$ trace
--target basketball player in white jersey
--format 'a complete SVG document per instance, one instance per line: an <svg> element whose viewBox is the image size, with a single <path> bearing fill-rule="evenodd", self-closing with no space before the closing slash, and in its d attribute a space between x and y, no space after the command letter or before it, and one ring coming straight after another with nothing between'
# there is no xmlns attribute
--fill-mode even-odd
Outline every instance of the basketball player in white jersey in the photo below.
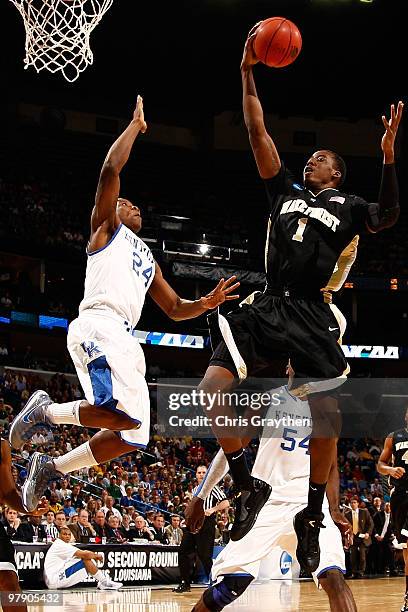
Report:
<svg viewBox="0 0 408 612"><path fill-rule="evenodd" d="M261 561L269 555L273 548L278 546L287 551L294 559L297 541L293 525L294 516L307 505L310 469L308 446L312 429L309 403L292 395L286 386L271 392L273 400L265 419L287 419L264 428L252 473L254 477L266 482L273 488L270 497L260 512L252 530L239 541L230 541L213 563L212 578L217 583L208 588L194 608L194 612L219 612L243 593L254 579L258 577ZM343 533L349 531L350 526L341 514L339 508L339 485L337 464L333 464L323 510L325 528L320 531L320 564L313 576L316 583L321 585L328 595L332 612L353 612L357 610L352 593L344 580L345 562L342 538L338 525ZM193 531L199 529L203 517L202 500L209 490L222 479L229 469L226 457L221 448L207 471L205 479L187 511L187 527ZM289 417L303 422L301 427L287 421ZM289 366L289 373L294 374Z"/></svg>
<svg viewBox="0 0 408 612"><path fill-rule="evenodd" d="M149 395L145 378L145 363L143 351L132 333L139 320L147 291L165 313L174 320L182 320L196 317L228 300L237 298L232 293L239 285L234 277L220 281L215 289L206 296L194 301L181 299L165 280L147 245L137 236L142 224L140 208L120 196L120 173L127 161L136 137L148 129L144 117L142 97L138 97L132 121L111 147L102 168L91 218L91 231L87 249L88 259L86 273L84 297L79 307L79 317L69 325L67 345L87 400L55 404L46 392L38 391L31 396L26 405L13 422L10 431L10 444L18 450L33 434L38 424L69 424L102 429L88 442L52 461L49 456L36 453L32 456L27 477L22 492L25 507L30 510L35 507L49 481L84 467L102 463L138 448L144 448L148 443L150 419Z"/></svg>

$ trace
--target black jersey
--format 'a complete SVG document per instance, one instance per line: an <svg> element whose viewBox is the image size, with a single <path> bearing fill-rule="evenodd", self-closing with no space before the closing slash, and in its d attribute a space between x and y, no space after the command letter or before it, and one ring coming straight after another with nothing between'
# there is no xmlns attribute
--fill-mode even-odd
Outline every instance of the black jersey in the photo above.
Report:
<svg viewBox="0 0 408 612"><path fill-rule="evenodd" d="M359 235L365 228L371 205L361 198L341 192L333 188L324 189L316 195L296 182L283 163L276 177L264 181L270 208L265 258L268 288L291 289L306 295L314 294L327 286L334 273L337 272L341 255L354 240L355 246ZM355 258L356 248L351 263L340 276L342 285Z"/></svg>
<svg viewBox="0 0 408 612"><path fill-rule="evenodd" d="M393 463L393 467L401 467L405 469L406 473L401 478L397 479L390 477L390 484L396 488L396 490L400 489L404 489L408 490L408 430L405 428L393 432L390 436L392 439Z"/></svg>

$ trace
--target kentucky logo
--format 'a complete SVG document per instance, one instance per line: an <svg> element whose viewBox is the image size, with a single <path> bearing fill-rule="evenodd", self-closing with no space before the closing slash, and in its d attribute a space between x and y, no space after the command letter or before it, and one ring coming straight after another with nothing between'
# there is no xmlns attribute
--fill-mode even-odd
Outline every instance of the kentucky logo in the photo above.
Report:
<svg viewBox="0 0 408 612"><path fill-rule="evenodd" d="M85 342L81 343L81 346L86 353L87 353L89 358L91 359L97 355L102 353L101 349L94 343L94 342L90 341L89 342Z"/></svg>

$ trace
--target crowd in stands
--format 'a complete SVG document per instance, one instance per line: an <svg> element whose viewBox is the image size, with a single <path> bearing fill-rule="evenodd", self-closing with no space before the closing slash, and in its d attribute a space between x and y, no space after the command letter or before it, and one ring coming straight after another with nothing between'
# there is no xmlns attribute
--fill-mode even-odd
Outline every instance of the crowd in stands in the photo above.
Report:
<svg viewBox="0 0 408 612"><path fill-rule="evenodd" d="M0 203L3 223L0 228L0 239L9 244L21 243L27 245L27 255L36 247L65 251L68 258L84 252L88 238L90 205L94 195L85 190L76 176L67 174L64 178L60 177L58 181L36 177L0 177ZM145 192L136 197L143 213L143 227L141 236L155 238L160 246L164 238L192 242L205 241L213 245L226 246L246 252L245 263L251 269L262 269L263 245L258 233L265 229L265 216L261 207L259 216L247 214L247 201L241 203L225 201L225 194L216 195L197 191L193 194L180 193L179 200L156 193ZM373 240L361 237L358 259L353 268L353 272L367 275L390 274L397 276L408 276L408 257L405 237L407 225L406 213L402 212L399 222L392 230L382 233ZM18 297L5 294L0 297L0 304L11 305ZM56 312L64 312L66 307L62 303L52 304ZM256 189L253 196L257 204L262 195ZM69 193L65 188L66 183L70 185Z"/></svg>
<svg viewBox="0 0 408 612"><path fill-rule="evenodd" d="M93 541L120 542L135 540L178 544L184 524L184 511L197 483L195 476L198 465L209 465L216 448L209 440L200 441L190 438L170 438L160 435L153 422L150 442L145 452L138 451L101 465L82 469L57 483L52 483L45 493L50 508L41 523L35 519L29 519L29 526L12 511L3 509L3 520L16 540L31 541L35 535L45 540L56 535L56 528L67 523L76 541L87 542ZM377 474L376 465L382 446L382 440L367 439L361 440L341 439L339 443L339 458L341 507L344 512L350 512L353 504L370 515L370 543L367 547L366 573L397 573L402 552L396 547L391 522L385 543L381 533L381 518L389 506L390 494L387 481ZM81 397L81 389L61 374L54 375L47 383L35 374L24 374L7 370L0 377L0 433L6 432L14 416L35 388L45 388L56 402L67 402ZM86 428L62 425L50 430L40 429L14 458L13 475L19 487L23 483L30 454L36 449L56 457L89 440L93 432ZM234 512L233 505L217 517L216 543L227 543ZM221 485L227 497L232 499L233 485L231 477L227 474ZM248 448L249 463L253 462L256 452L256 444ZM347 556L351 574L351 554Z"/></svg>

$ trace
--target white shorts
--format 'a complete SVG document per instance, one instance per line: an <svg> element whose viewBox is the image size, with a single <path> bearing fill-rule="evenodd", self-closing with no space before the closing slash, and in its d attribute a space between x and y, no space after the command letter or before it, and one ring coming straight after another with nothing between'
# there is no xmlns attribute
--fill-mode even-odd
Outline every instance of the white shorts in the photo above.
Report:
<svg viewBox="0 0 408 612"><path fill-rule="evenodd" d="M294 558L296 554L297 538L293 528L293 517L301 510L305 508L307 504L268 501L259 513L256 523L250 532L239 541L230 541L215 560L212 569L212 579L216 580L221 576L228 574L241 573L249 574L258 579L261 561L269 555L273 548L279 546ZM320 530L319 542L321 551L319 567L313 575L316 584L320 575L329 569L338 569L345 574L345 558L341 535L339 530L334 523L327 509L325 510L323 523L326 527Z"/></svg>
<svg viewBox="0 0 408 612"><path fill-rule="evenodd" d="M67 345L87 401L91 404L108 408L115 412L124 413L139 425L138 429L117 432L124 441L135 446L144 448L149 440L150 418L150 403L147 383L145 379L146 365L143 351L137 339L133 337L122 319L94 313L83 313L69 325Z"/></svg>
<svg viewBox="0 0 408 612"><path fill-rule="evenodd" d="M68 561L57 571L51 575L49 575L44 572L44 579L46 584L49 589L57 589L68 588L82 582L86 581L88 576L83 560L76 558Z"/></svg>
<svg viewBox="0 0 408 612"><path fill-rule="evenodd" d="M16 567L13 563L9 562L0 562L0 571L13 571L18 575L17 569Z"/></svg>

